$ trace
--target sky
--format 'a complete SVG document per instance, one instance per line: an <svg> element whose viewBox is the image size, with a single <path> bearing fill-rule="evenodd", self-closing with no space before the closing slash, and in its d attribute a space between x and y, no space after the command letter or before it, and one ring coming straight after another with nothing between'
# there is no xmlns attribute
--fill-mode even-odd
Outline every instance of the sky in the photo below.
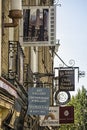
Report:
<svg viewBox="0 0 87 130"><path fill-rule="evenodd" d="M56 39L59 39L60 41L60 45L57 53L61 58L67 65L70 65L69 62L72 58L75 62L74 68L75 67L79 67L80 72L81 71L85 71L85 77L80 78L78 83L77 72L76 70L75 81L75 91L71 93L74 94L76 94L79 88L80 90L83 85L87 90L87 0L60 0L59 2L61 5L61 7L57 6L56 19ZM62 64L60 60L55 56L55 59L54 64L56 68Z"/></svg>

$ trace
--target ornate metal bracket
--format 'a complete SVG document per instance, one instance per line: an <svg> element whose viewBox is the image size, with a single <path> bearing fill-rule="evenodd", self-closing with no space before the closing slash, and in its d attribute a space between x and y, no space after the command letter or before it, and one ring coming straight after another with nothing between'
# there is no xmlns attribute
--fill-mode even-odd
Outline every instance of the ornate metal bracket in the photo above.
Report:
<svg viewBox="0 0 87 130"><path fill-rule="evenodd" d="M60 0L53 0L54 5L59 6L61 7Z"/></svg>
<svg viewBox="0 0 87 130"><path fill-rule="evenodd" d="M81 71L80 72L79 67L74 67L75 63L75 60L71 59L69 62L69 65L66 64L56 52L54 52L54 53L63 64L61 66L63 67L61 67L57 68L59 67L55 68L56 69L62 68L61 69L67 68L65 69L71 68L76 70L77 68L78 72L78 80L79 82L79 78L86 76L85 75L85 71Z"/></svg>

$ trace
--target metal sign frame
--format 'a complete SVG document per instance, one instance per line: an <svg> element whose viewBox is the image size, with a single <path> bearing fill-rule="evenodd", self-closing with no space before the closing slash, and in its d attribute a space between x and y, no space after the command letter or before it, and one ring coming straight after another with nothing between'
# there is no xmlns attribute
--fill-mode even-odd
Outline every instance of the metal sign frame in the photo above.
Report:
<svg viewBox="0 0 87 130"><path fill-rule="evenodd" d="M66 68L68 69L59 69L59 90L62 91L74 91L75 87L75 81L74 76L75 78L75 73L73 67L72 69Z"/></svg>

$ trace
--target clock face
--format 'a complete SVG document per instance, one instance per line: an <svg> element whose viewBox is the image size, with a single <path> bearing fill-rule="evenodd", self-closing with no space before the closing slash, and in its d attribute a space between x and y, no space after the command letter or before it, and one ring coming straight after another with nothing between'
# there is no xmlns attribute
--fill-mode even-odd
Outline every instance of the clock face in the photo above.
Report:
<svg viewBox="0 0 87 130"><path fill-rule="evenodd" d="M68 102L70 99L70 93L65 91L57 91L55 95L55 100L57 104L64 105L67 103L68 103Z"/></svg>

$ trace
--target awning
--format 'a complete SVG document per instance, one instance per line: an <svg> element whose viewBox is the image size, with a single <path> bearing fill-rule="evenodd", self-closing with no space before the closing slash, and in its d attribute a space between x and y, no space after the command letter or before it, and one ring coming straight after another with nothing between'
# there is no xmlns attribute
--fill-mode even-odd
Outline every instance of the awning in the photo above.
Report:
<svg viewBox="0 0 87 130"><path fill-rule="evenodd" d="M10 94L16 98L18 97L16 90L16 87L14 86L9 82L5 79L1 77L0 78L0 88L1 88L6 91Z"/></svg>

